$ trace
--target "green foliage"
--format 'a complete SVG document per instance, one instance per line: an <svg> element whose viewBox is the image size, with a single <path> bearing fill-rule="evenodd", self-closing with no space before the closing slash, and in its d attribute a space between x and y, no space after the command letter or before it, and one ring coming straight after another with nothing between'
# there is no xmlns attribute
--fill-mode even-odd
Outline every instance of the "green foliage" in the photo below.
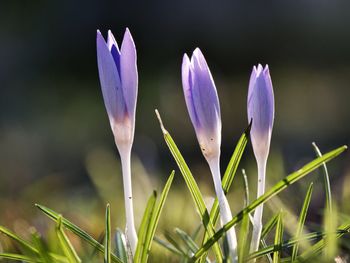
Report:
<svg viewBox="0 0 350 263"><path fill-rule="evenodd" d="M342 146L318 158L307 164L297 171L289 175L284 179L279 182L263 195L254 201L247 207L239 213L228 223L225 226L215 233L215 235L208 240L196 253L192 258L193 262L199 258L216 242L222 237L224 233L237 223L241 221L244 215L244 214L248 214L255 210L260 204L265 202L285 189L290 185L294 183L302 178L320 166L325 162L329 161L337 156L347 149L347 146Z"/></svg>
<svg viewBox="0 0 350 263"><path fill-rule="evenodd" d="M243 210L236 214L231 221L215 232L215 226L219 217L219 212L217 198L214 202L209 214L198 185L174 141L161 123L164 139L179 168L201 218L201 225L195 229L187 232L177 227L172 235L169 231L164 233L166 241L154 236L175 175L174 170L170 175L158 199L155 190L148 200L138 232L138 242L135 254L133 258L126 243L124 234L120 229L116 229L113 236L111 224L111 213L109 204L107 205L105 215L105 233L102 240L98 241L85 231L58 213L42 205L36 205L43 213L56 222L55 234L56 238L56 246L47 243L36 230L32 228L30 242L4 227L0 225L0 232L7 236L17 245L18 250L13 253L0 253L0 258L8 260L15 260L23 262L44 262L73 263L82 262L87 256L82 254L77 250L82 257L81 260L65 232L65 228L104 257L104 262L125 263L133 262L138 263L148 262L153 240L161 247L180 258L180 262L211 262L209 251L211 247L217 262L225 260L221 250L222 238L227 230L239 223L238 248L238 261L241 263L266 257L269 262L298 262L321 261L325 260L332 261L337 254L338 244L338 239L350 231L350 221L343 222L339 227L337 208L332 199L330 188L328 171L326 163L342 153L347 147L343 146L322 155L317 146L313 145L317 155L315 159L277 183L263 195L250 203L247 177L243 169L244 205ZM274 213L263 227L261 238L261 249L249 255L250 215L260 204L264 203L313 171L322 166L325 183L326 207L324 215L324 225L322 231L314 232L303 231L307 229L306 220L313 190L313 183L311 183L306 193L298 219L298 224L292 238L283 240L289 233L284 234L283 212ZM249 126L239 139L223 177L222 184L225 194L229 191L249 138ZM267 241L272 232L275 228L273 243L269 245ZM62 255L50 251L52 247L60 248ZM305 247L301 244L309 244Z"/></svg>

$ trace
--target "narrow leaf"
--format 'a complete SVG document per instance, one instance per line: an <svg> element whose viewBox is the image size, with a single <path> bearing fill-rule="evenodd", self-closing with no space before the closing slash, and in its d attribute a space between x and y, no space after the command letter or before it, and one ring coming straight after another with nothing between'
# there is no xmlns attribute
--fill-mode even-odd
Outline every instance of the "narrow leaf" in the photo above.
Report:
<svg viewBox="0 0 350 263"><path fill-rule="evenodd" d="M141 223L138 234L138 243L136 249L136 251L134 257L134 262L137 263L142 262L142 252L145 246L145 242L147 235L147 233L150 222L153 212L155 208L156 200L157 196L156 191L152 191L154 192L148 200L144 214Z"/></svg>
<svg viewBox="0 0 350 263"><path fill-rule="evenodd" d="M155 208L154 212L152 214L148 228L142 253L141 261L143 262L147 262L152 243L159 220L161 213L165 203L167 197L174 177L175 171L172 171L167 181L160 197L160 199L159 203Z"/></svg>
<svg viewBox="0 0 350 263"><path fill-rule="evenodd" d="M63 217L62 218L62 222L65 227L72 232L92 246L99 251L103 253L104 253L104 246L97 241L86 232L68 220ZM37 207L45 214L50 218L56 222L57 222L58 218L59 218L59 214L52 210L44 206L37 204L36 203L36 207ZM113 254L111 254L111 258L113 262L122 263L122 262L118 257Z"/></svg>
<svg viewBox="0 0 350 263"><path fill-rule="evenodd" d="M323 163L322 166L322 168L324 176L324 184L326 196L326 208L330 211L328 212L332 213L332 196L331 192L330 181L328 171L326 164L327 163ZM317 157L321 157L322 155L322 153L314 141L312 144L312 147L313 145Z"/></svg>
<svg viewBox="0 0 350 263"><path fill-rule="evenodd" d="M306 194L301 211L299 217L298 225L297 230L295 235L295 239L298 239L302 233L305 222L306 217L311 199L313 188L313 183L311 183ZM299 243L297 243L293 246L291 260L293 262L296 260L298 252Z"/></svg>
<svg viewBox="0 0 350 263"><path fill-rule="evenodd" d="M281 258L281 254L282 246L281 246L283 239L283 215L282 211L279 215L277 222L276 229L276 231L274 241L274 247L277 248L274 252L273 257L273 263L279 263Z"/></svg>
<svg viewBox="0 0 350 263"><path fill-rule="evenodd" d="M197 209L199 213L203 224L209 237L213 236L214 232L214 228L211 220L210 219L209 214L206 208L202 195L196 182L192 175L192 174L185 161L174 141L168 131L165 129L160 117L159 113L156 109L156 114L159 120L164 137L165 141L177 164L179 168L194 201ZM219 245L214 243L213 242L214 247L213 248L217 261L220 262L222 261L222 253Z"/></svg>
<svg viewBox="0 0 350 263"><path fill-rule="evenodd" d="M105 245L104 258L104 262L106 263L110 263L111 261L111 227L110 210L110 206L108 203L106 207L105 220L105 242L104 247Z"/></svg>
<svg viewBox="0 0 350 263"><path fill-rule="evenodd" d="M63 251L69 262L70 263L76 263L81 262L81 261L76 252L65 233L64 232L62 226L62 216L59 216L56 227L56 234L58 238L59 243Z"/></svg>
<svg viewBox="0 0 350 263"><path fill-rule="evenodd" d="M261 203L264 203L285 189L290 185L294 183L302 178L320 166L323 162L327 162L334 158L346 150L348 146L343 146L329 152L307 164L297 171L289 175L285 178L276 184L268 191L257 199L252 202L248 207L244 209L240 212L229 222L223 227L215 233L215 235L208 240L197 252L191 260L197 260L202 255L216 242L221 238L224 233L237 223L242 220L244 214L248 214L255 210Z"/></svg>
<svg viewBox="0 0 350 263"><path fill-rule="evenodd" d="M122 263L127 263L127 256L125 238L123 232L119 229L117 229L116 232L115 237L116 249L115 253L117 257L121 259L124 262Z"/></svg>

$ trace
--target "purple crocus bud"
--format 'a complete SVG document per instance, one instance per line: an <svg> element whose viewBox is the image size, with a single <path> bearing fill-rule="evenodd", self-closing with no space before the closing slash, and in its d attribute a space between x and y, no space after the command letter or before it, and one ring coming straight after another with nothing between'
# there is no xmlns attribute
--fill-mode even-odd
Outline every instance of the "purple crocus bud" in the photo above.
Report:
<svg viewBox="0 0 350 263"><path fill-rule="evenodd" d="M103 96L110 123L115 139L118 148L125 144L132 145L134 134L135 116L138 82L138 75L136 61L136 50L134 42L129 30L126 29L120 50L111 30L108 33L107 43L99 31L97 31L97 54L99 74Z"/></svg>
<svg viewBox="0 0 350 263"><path fill-rule="evenodd" d="M266 162L268 156L272 131L274 119L274 99L273 88L268 66L267 64L264 69L259 63L258 67L254 66L251 75L249 85L247 106L248 112L248 122L252 120L251 139L255 156L258 162Z"/></svg>
<svg viewBox="0 0 350 263"><path fill-rule="evenodd" d="M221 134L221 120L219 102L216 87L209 68L203 55L199 48L196 48L190 60L186 53L184 56L182 66L182 81L186 104L193 126L194 126L197 138L204 156L208 159L218 156L220 154Z"/></svg>
<svg viewBox="0 0 350 263"><path fill-rule="evenodd" d="M215 190L218 200L220 209L221 223L225 224L233 219L230 208L222 187L220 165L221 126L222 128L219 101L217 91L211 73L204 57L199 48L196 48L190 60L186 53L184 56L182 66L182 80L185 99L189 114L196 133L197 138L202 152L208 163L212 174ZM237 262L237 240L235 230L233 227L226 234L229 247L230 255L232 262Z"/></svg>
<svg viewBox="0 0 350 263"><path fill-rule="evenodd" d="M256 160L258 169L257 198L264 194L265 190L266 165L269 152L272 131L274 118L274 97L272 84L268 66L262 67L259 63L258 67L254 66L251 76L249 84L247 107L248 111L248 122L252 121L252 125L250 134L254 153ZM257 251L259 247L262 228L263 204L262 204L254 211L252 238L250 250L253 252Z"/></svg>
<svg viewBox="0 0 350 263"><path fill-rule="evenodd" d="M126 29L120 51L116 41L110 30L108 33L107 43L99 31L97 31L97 53L99 76L105 105L116 144L121 158L123 179L124 196L126 220L126 234L132 253L135 254L137 243L137 237L134 220L133 209L133 203L131 179L131 168L130 164L131 158L131 149L134 137L135 117L138 82L138 75L136 61L136 50L134 42L128 29Z"/></svg>

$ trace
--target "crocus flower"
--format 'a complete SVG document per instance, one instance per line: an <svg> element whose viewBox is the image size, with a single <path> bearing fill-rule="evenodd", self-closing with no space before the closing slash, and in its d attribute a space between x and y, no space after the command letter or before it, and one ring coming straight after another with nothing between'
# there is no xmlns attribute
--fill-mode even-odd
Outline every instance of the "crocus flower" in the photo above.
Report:
<svg viewBox="0 0 350 263"><path fill-rule="evenodd" d="M268 66L263 67L259 63L258 67L254 66L252 72L250 79L249 86L247 103L248 121L252 121L251 131L250 135L254 153L257 162L258 170L258 183L257 198L264 194L265 188L265 184L266 164L269 152L272 131L274 118L274 97L272 84ZM252 252L257 250L259 246L262 226L263 205L261 205L255 210L254 217L254 224L251 248Z"/></svg>
<svg viewBox="0 0 350 263"><path fill-rule="evenodd" d="M120 50L112 32L108 31L107 43L99 31L97 31L97 56L100 81L105 105L117 148L121 157L123 177L125 206L126 212L126 235L132 251L134 253L136 248L137 238L134 223L130 164L131 151L134 135L135 117L138 83L138 75L136 61L136 50L134 42L128 29L126 29Z"/></svg>
<svg viewBox="0 0 350 263"><path fill-rule="evenodd" d="M221 220L222 224L229 222L232 218L231 212L225 195L222 188L220 168L219 164L220 160L221 130L221 119L219 101L215 84L208 66L202 53L199 48L196 48L190 60L186 53L183 58L182 69L182 82L185 99L190 118L195 130L198 141L203 154L209 165L213 178L216 194L218 198L220 208ZM230 248L233 261L237 261L237 244L235 231L232 227L227 233L227 238Z"/></svg>

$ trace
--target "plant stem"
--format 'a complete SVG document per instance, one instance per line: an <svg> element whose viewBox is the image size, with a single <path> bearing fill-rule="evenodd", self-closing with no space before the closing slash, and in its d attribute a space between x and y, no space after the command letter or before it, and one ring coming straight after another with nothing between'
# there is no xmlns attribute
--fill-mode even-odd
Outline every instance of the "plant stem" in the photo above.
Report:
<svg viewBox="0 0 350 263"><path fill-rule="evenodd" d="M251 253L257 251L259 247L261 235L262 227L262 226L263 204L262 204L256 208L253 219L254 225L253 223L253 228L251 244L250 249ZM261 161L257 159L258 173L258 177L257 198L258 198L264 194L265 190L265 184L266 164L266 160Z"/></svg>
<svg viewBox="0 0 350 263"><path fill-rule="evenodd" d="M232 220L232 216L230 208L222 187L220 167L219 160L219 156L207 160L212 174L215 190L219 202L221 221L222 226ZM237 241L236 232L233 226L226 234L227 240L229 245L231 257L232 257L232 262L237 262L238 258L237 257Z"/></svg>
<svg viewBox="0 0 350 263"><path fill-rule="evenodd" d="M123 181L124 193L125 211L126 219L126 236L131 248L133 255L135 254L137 242L138 240L135 228L134 220L133 207L132 185L131 182L131 167L130 163L131 155L131 147L124 147L120 151L121 160L122 168Z"/></svg>

